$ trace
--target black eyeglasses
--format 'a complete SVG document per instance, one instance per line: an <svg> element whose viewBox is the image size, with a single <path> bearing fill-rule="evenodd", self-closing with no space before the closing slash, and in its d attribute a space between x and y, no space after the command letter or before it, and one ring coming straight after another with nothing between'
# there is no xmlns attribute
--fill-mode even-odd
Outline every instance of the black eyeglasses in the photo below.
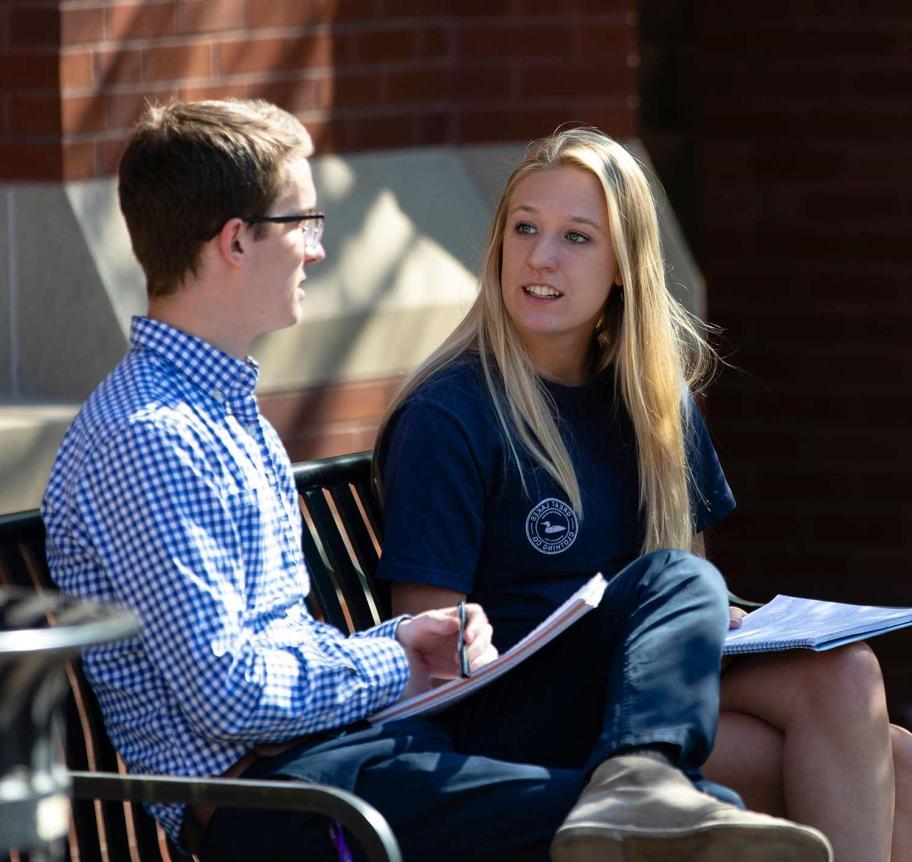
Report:
<svg viewBox="0 0 912 862"><path fill-rule="evenodd" d="M305 237L305 249L311 253L316 252L320 244L324 231L325 213L318 211L313 211L301 214L292 214L280 216L261 216L241 217L246 224L269 223L284 224L299 222ZM221 226L202 238L206 242L214 238L221 231Z"/></svg>

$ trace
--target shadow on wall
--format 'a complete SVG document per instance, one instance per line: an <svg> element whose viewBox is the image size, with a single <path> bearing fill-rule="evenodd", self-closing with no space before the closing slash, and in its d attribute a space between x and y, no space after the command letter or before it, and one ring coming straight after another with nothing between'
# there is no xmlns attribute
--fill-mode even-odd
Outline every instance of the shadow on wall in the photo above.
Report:
<svg viewBox="0 0 912 862"><path fill-rule="evenodd" d="M260 339L255 351L262 364L261 393L292 393L336 382L393 378L425 358L457 323L473 299L491 214L502 183L522 152L522 144L433 148L321 156L320 147L332 147L349 134L353 80L350 72L335 80L333 56L345 34L325 37L222 39L202 62L197 52L158 46L144 58L138 48L95 53L96 95L65 120L67 134L101 121L106 140L94 143L94 170L106 178L69 182L62 188L20 184L7 192L15 215L7 221L8 240L17 252L17 271L9 289L18 299L10 329L17 333L18 353L1 388L28 401L43 398L80 402L124 354L130 316L144 308L143 281L117 206L115 170L131 126L150 101L230 97L268 99L304 117L318 145L314 168L322 207L327 211L326 262L310 270L304 321L297 327ZM146 7L118 7L117 39L153 38ZM316 389L307 409L319 414L329 408L328 395ZM214 56L226 81L217 85L207 82ZM205 3L179 7L178 15L204 15ZM309 417L301 411L291 422L304 426ZM330 24L342 7L336 3L325 20ZM137 84L144 75L155 82ZM205 32L202 19L194 32Z"/></svg>
<svg viewBox="0 0 912 862"><path fill-rule="evenodd" d="M37 507L44 490L52 461L66 428L74 415L75 407L71 405L4 405L0 402L0 514Z"/></svg>

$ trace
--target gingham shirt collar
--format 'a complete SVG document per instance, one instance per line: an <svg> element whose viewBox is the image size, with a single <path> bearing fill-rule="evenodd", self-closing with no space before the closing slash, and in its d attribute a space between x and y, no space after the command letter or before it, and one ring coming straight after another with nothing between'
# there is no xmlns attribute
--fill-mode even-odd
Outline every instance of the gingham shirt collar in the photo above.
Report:
<svg viewBox="0 0 912 862"><path fill-rule="evenodd" d="M239 360L198 338L162 322L144 316L137 316L132 319L130 338L131 346L151 351L170 364L194 386L220 402L240 403L252 396L258 380L259 366L254 359Z"/></svg>

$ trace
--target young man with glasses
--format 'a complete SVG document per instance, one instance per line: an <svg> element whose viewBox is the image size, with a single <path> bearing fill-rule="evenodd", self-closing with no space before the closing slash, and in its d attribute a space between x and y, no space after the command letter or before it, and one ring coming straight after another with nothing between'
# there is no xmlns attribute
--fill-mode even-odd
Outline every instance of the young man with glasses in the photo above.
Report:
<svg viewBox="0 0 912 862"><path fill-rule="evenodd" d="M354 791L381 809L397 834L407 859L545 859L550 840L587 783L584 771L506 762L456 751L445 729L419 717L370 728L365 720L371 713L430 686L430 678L458 676L456 608L395 619L350 637L311 617L305 603L310 584L300 551L301 522L290 464L274 430L258 411L254 395L258 367L247 354L255 337L299 320L308 266L323 260L322 222L309 164L310 138L294 116L263 102L188 102L150 108L141 119L120 163L119 194L134 250L147 278L148 314L133 320L128 354L88 400L65 436L43 502L49 562L58 585L75 596L125 603L141 618L141 635L133 641L86 650L83 667L98 696L109 734L132 772L286 778L330 783ZM324 858L335 851L325 821L300 813L153 805L151 810L174 840L209 860ZM472 666L494 658L490 626L478 605L469 605L464 636Z"/></svg>

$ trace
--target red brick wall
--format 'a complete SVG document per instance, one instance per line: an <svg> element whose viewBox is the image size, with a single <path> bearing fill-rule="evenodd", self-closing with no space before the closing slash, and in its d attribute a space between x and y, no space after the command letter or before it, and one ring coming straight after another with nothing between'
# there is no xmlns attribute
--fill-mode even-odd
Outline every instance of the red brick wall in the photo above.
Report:
<svg viewBox="0 0 912 862"><path fill-rule="evenodd" d="M884 599L912 600L907 564L912 550L912 456L912 414L906 402L912 392L912 313L910 235L912 208L912 10L907 4L835 2L821 4L793 0L790 14L752 6L749 14L699 15L695 32L696 84L693 88L698 212L693 234L708 282L711 317L725 327L740 372L725 372L712 398L713 419L745 509L719 539L737 568L777 586L869 594L873 584Z"/></svg>
<svg viewBox="0 0 912 862"><path fill-rule="evenodd" d="M692 3L691 50L679 70L690 77L685 127L693 153L695 216L688 228L707 279L711 319L725 327L736 370L726 370L710 396L711 419L726 469L740 503L739 511L719 527L712 543L714 555L735 586L746 591L803 593L854 601L912 605L912 409L912 254L912 111L912 9L907 2L796 1L774 4L728 5L724 14L708 11L714 4ZM897 657L888 667L893 699L912 703L908 658L912 637L908 632L873 642L883 654Z"/></svg>
<svg viewBox="0 0 912 862"><path fill-rule="evenodd" d="M404 382L404 375L388 378L315 387L300 391L262 394L258 399L261 410L277 430L293 462L367 450L373 446L379 422L389 404Z"/></svg>
<svg viewBox="0 0 912 862"><path fill-rule="evenodd" d="M0 0L0 179L76 179L113 173L124 141L145 100L233 96L266 98L296 112L313 131L321 152L522 139L547 133L566 120L589 121L621 137L634 133L636 125L636 32L633 0L359 0L94 0Z"/></svg>

